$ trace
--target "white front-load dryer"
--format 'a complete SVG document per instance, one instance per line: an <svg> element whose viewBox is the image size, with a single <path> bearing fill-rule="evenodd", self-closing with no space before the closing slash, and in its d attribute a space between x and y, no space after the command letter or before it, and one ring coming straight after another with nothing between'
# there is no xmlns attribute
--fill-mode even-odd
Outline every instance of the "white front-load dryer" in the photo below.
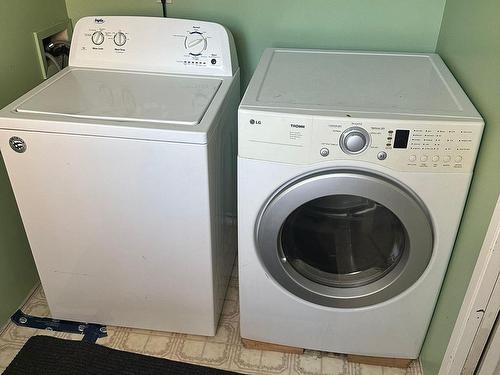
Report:
<svg viewBox="0 0 500 375"><path fill-rule="evenodd" d="M383 357L417 358L428 327L450 256L464 206L483 129L483 120L439 57L431 54L391 54L359 52L278 50L266 50L239 109L238 212L241 332L243 338L318 350Z"/></svg>

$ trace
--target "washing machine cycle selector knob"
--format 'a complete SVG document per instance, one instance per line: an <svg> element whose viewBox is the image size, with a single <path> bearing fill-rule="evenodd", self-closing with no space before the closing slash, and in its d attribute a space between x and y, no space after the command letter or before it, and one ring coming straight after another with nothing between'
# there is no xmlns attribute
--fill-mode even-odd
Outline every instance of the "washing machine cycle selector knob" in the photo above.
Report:
<svg viewBox="0 0 500 375"><path fill-rule="evenodd" d="M101 45L104 41L105 38L104 35L102 31L97 31L93 33L91 37L92 42L96 45Z"/></svg>
<svg viewBox="0 0 500 375"><path fill-rule="evenodd" d="M207 46L207 40L201 32L196 31L188 34L185 39L185 47L188 52L193 56L199 56L206 50Z"/></svg>
<svg viewBox="0 0 500 375"><path fill-rule="evenodd" d="M346 130L341 136L340 144L343 151L348 154L357 154L361 153L366 150L369 145L370 141L370 137L368 133L363 129L358 127L354 127Z"/></svg>
<svg viewBox="0 0 500 375"><path fill-rule="evenodd" d="M127 39L126 35L122 32L119 32L115 34L114 39L114 43L118 46L123 46L126 44L127 40Z"/></svg>

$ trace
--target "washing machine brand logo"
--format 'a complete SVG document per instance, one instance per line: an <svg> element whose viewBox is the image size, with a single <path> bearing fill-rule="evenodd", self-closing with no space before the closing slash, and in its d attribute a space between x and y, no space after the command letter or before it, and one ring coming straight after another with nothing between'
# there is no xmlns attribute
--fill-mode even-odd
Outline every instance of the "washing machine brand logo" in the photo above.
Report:
<svg viewBox="0 0 500 375"><path fill-rule="evenodd" d="M104 19L100 18L95 18L95 23L98 24L102 24L106 21Z"/></svg>
<svg viewBox="0 0 500 375"><path fill-rule="evenodd" d="M305 127L305 125L300 124L296 124L292 123L290 126L293 128L297 128L304 129Z"/></svg>
<svg viewBox="0 0 500 375"><path fill-rule="evenodd" d="M252 119L248 122L252 125L260 125L263 123L261 122L263 121L259 120Z"/></svg>

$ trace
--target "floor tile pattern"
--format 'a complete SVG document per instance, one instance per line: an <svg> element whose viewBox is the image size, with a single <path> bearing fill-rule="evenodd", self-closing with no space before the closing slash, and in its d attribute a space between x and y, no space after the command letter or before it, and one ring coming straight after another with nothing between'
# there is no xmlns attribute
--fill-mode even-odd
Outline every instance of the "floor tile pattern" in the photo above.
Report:
<svg viewBox="0 0 500 375"><path fill-rule="evenodd" d="M98 340L98 343L112 348L180 361L229 370L243 374L324 375L421 375L420 363L416 362L407 370L362 365L347 362L346 357L342 355L313 351L308 351L300 355L246 349L241 345L239 333L238 282L236 273L231 279L217 335L210 338L199 336L115 327L108 327L108 336ZM17 326L9 322L0 332L0 374L4 370L29 337L42 334L69 339L80 340L82 335L36 330ZM42 288L38 287L33 293L23 307L24 312L31 315L46 316L50 314Z"/></svg>

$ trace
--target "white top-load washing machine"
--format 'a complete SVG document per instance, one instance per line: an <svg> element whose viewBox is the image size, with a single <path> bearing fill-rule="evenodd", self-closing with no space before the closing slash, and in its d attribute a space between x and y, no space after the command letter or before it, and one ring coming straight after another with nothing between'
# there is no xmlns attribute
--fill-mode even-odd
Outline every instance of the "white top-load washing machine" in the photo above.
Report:
<svg viewBox="0 0 500 375"><path fill-rule="evenodd" d="M0 147L52 316L58 318L123 326L211 335L215 332L235 253L235 171L237 106L239 101L239 69L232 36L224 27L211 23L187 20L139 17L88 17L80 20L74 29L69 67L0 111Z"/></svg>
<svg viewBox="0 0 500 375"><path fill-rule="evenodd" d="M270 49L266 51L247 90L239 111L238 198L239 267L242 336L249 339L327 351L386 357L416 358L420 351L448 263L465 202L483 129L483 120L439 57L433 54L411 54Z"/></svg>

